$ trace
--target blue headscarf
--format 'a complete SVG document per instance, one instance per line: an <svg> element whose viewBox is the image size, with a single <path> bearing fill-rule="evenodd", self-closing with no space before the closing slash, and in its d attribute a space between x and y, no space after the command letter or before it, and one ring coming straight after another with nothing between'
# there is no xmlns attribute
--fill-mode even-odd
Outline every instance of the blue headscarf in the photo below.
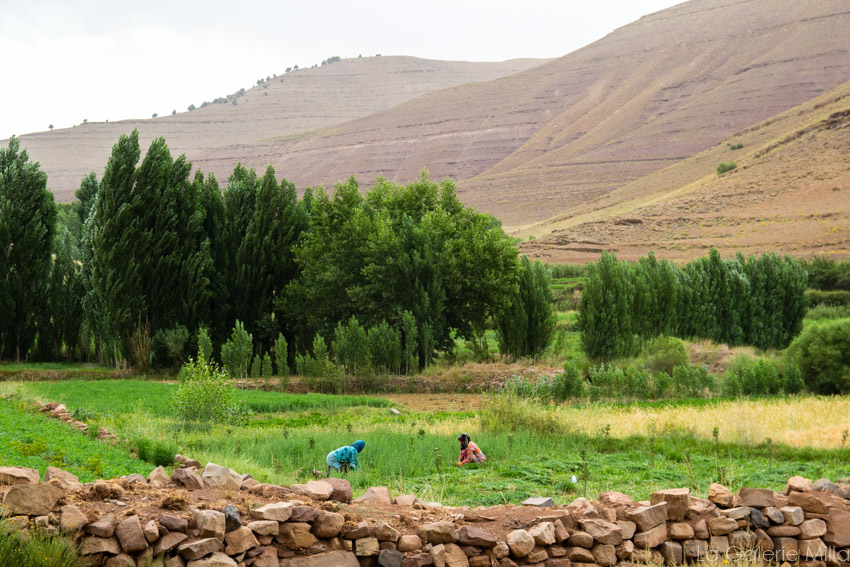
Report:
<svg viewBox="0 0 850 567"><path fill-rule="evenodd" d="M365 446L365 441L361 440L360 440L353 442L352 446L356 449L358 453L362 451Z"/></svg>

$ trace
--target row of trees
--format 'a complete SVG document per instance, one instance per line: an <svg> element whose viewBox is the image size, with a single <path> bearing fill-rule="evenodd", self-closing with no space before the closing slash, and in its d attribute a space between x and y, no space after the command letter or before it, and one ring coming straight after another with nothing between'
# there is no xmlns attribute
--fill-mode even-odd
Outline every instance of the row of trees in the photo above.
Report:
<svg viewBox="0 0 850 567"><path fill-rule="evenodd" d="M316 336L333 337L340 322L356 321L391 342L395 332L404 346L403 359L380 362L382 367L415 370L426 365L437 350L453 350L455 337L479 337L488 319L526 304L532 294L520 292L528 283L549 286L542 266L518 261L516 250L495 219L461 205L451 181L431 182L426 174L404 187L381 179L363 196L353 178L329 191L308 188L300 200L291 181L278 181L271 166L262 176L238 164L222 192L214 175L194 174L184 155L173 159L163 138L154 140L142 160L137 131L117 142L99 182L94 172L83 179L74 205L57 209L38 164L30 162L15 137L0 155L0 312L0 359L77 359L94 357L144 368L190 350L203 327L212 353L219 354L237 319L251 337L254 354L268 353L281 336L289 346L289 365L312 346ZM548 343L548 336L526 320L522 325L537 336L535 344ZM534 352L524 345L508 351L520 356ZM536 318L542 307L533 307L527 317ZM537 301L550 301L544 292L537 292Z"/></svg>
<svg viewBox="0 0 850 567"><path fill-rule="evenodd" d="M596 360L635 355L647 340L660 335L707 339L731 345L749 344L761 348L785 348L800 331L807 306L806 296L807 274L800 262L773 254L745 258L740 254L730 259L723 259L713 248L708 256L679 267L666 260L660 262L651 254L635 263L619 262L613 254L604 253L598 262L589 267L578 313L578 326L581 332L581 346L589 358Z"/></svg>

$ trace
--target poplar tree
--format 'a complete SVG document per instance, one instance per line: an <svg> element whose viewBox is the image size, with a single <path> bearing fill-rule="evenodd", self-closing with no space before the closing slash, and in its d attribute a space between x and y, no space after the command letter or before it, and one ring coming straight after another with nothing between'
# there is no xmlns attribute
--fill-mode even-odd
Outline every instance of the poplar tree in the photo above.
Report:
<svg viewBox="0 0 850 567"><path fill-rule="evenodd" d="M536 357L543 353L548 347L555 329L556 319L554 308L554 294L551 287L551 276L547 268L539 260L533 263L524 255L519 262L518 287L508 306L501 311L497 318L497 324L500 352L516 357L529 356Z"/></svg>
<svg viewBox="0 0 850 567"><path fill-rule="evenodd" d="M47 288L50 269L50 260L57 212L52 193L47 188L47 176L40 168L38 162L30 162L27 150L21 150L19 138L12 136L6 149L0 149L0 359L14 357L17 361L26 356L36 337L39 317L47 316Z"/></svg>

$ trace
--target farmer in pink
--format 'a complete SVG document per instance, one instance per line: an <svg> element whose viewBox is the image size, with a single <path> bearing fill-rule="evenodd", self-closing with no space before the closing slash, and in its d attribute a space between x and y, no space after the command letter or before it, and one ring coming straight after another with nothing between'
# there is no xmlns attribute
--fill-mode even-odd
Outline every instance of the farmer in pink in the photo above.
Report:
<svg viewBox="0 0 850 567"><path fill-rule="evenodd" d="M476 444L470 440L469 436L465 433L462 433L458 439L460 443L460 457L457 465L461 466L468 463L481 463L486 461L486 457Z"/></svg>

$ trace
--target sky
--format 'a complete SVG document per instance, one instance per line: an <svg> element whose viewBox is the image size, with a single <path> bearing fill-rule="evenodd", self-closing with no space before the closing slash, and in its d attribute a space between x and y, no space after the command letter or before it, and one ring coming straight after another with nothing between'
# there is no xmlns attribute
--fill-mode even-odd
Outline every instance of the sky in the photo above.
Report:
<svg viewBox="0 0 850 567"><path fill-rule="evenodd" d="M434 0L414 3L401 0L322 1L188 0L129 2L122 0L0 0L0 53L2 57L0 96L0 138L47 130L50 124L62 129L79 123L151 117L154 112L162 115L252 86L258 78L281 73L289 66L309 67L331 56L407 55L440 60L496 61L523 57L542 58L561 57L642 16L672 6L682 0Z"/></svg>

